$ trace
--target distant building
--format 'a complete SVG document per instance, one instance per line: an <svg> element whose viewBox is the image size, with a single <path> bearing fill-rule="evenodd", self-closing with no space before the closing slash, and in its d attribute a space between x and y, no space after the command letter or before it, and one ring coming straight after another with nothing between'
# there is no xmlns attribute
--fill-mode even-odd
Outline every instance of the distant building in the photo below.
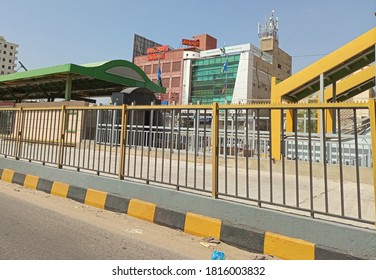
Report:
<svg viewBox="0 0 376 280"><path fill-rule="evenodd" d="M148 48L147 54L134 57L134 63L140 67L147 74L150 79L156 83L158 82L158 68L160 67L162 75L162 85L167 89L165 94L157 94L158 99L163 103L170 103L175 102L177 105L182 103L182 90L183 62L185 58L199 58L199 53L201 50L205 50L216 47L217 40L208 34L203 34L192 37L195 40L186 40L186 44L198 44L194 46L189 45L185 48L173 49L169 46L165 45L160 45ZM153 41L145 39L150 42Z"/></svg>
<svg viewBox="0 0 376 280"><path fill-rule="evenodd" d="M0 75L4 75L14 73L16 64L18 50L17 52L18 45L17 44L6 41L4 37L0 35Z"/></svg>
<svg viewBox="0 0 376 280"><path fill-rule="evenodd" d="M210 104L214 102L235 104L270 101L271 77L274 76L282 81L291 75L292 57L279 48L277 32L278 28L278 18L274 18L274 12L263 29L259 25L260 48L247 44L217 48L217 39L207 34L193 36L193 40L182 39L182 44L188 47L173 50L166 46L160 46L149 49L149 54L134 57L134 63L144 70L144 71L152 81L157 82L159 66L161 70L162 84L167 89L165 94L161 94L157 96L164 104L174 102L178 104Z"/></svg>

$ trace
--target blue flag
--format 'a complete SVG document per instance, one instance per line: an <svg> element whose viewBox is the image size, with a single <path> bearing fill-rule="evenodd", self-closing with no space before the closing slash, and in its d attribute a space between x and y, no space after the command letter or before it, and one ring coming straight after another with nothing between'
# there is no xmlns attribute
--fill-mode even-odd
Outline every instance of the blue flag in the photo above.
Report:
<svg viewBox="0 0 376 280"><path fill-rule="evenodd" d="M220 75L221 74L222 74L226 72L227 72L228 68L228 65L227 60L223 65L221 69Z"/></svg>
<svg viewBox="0 0 376 280"><path fill-rule="evenodd" d="M162 86L162 80L161 73L162 75L160 67L160 65L158 68L157 77L159 85Z"/></svg>

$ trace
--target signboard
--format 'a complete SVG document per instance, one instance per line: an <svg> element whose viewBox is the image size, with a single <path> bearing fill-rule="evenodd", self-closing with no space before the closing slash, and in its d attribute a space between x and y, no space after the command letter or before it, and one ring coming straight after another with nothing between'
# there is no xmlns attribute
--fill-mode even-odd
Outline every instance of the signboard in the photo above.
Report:
<svg viewBox="0 0 376 280"><path fill-rule="evenodd" d="M148 54L148 61L158 60L159 58L160 55L160 59L165 59L165 53L160 53L162 54L156 53L150 53L152 54Z"/></svg>
<svg viewBox="0 0 376 280"><path fill-rule="evenodd" d="M162 46L158 46L150 48L147 49L147 54L152 54L156 53L165 52L169 50L169 46L168 45L164 45Z"/></svg>
<svg viewBox="0 0 376 280"><path fill-rule="evenodd" d="M198 40L192 40L186 39L182 39L182 45L196 47L198 48L200 45L200 41Z"/></svg>

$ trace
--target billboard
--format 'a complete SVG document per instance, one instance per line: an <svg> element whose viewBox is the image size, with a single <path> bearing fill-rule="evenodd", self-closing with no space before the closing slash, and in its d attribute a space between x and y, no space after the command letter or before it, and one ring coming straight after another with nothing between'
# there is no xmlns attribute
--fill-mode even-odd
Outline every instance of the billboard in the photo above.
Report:
<svg viewBox="0 0 376 280"><path fill-rule="evenodd" d="M148 48L147 50L147 54L151 54L165 52L169 50L169 46L167 45L161 45L163 46L159 46Z"/></svg>
<svg viewBox="0 0 376 280"><path fill-rule="evenodd" d="M165 53L150 53L152 54L148 54L148 61L163 59L165 59Z"/></svg>
<svg viewBox="0 0 376 280"><path fill-rule="evenodd" d="M200 41L198 40L192 40L186 39L182 39L182 45L196 47L198 48L200 45Z"/></svg>
<svg viewBox="0 0 376 280"><path fill-rule="evenodd" d="M151 40L136 34L134 34L133 53L133 60L131 61L134 61L134 58L138 56L142 56L147 54L147 49L159 46L161 46L161 44L159 44Z"/></svg>

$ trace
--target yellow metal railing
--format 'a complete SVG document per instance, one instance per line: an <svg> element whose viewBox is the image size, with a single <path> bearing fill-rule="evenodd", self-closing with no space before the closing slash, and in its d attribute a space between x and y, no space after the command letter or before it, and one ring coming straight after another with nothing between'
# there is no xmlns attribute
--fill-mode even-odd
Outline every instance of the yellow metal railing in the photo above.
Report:
<svg viewBox="0 0 376 280"><path fill-rule="evenodd" d="M273 205L305 212L312 216L319 214L358 221L375 222L374 215L365 217L363 202L369 185L373 185L373 206L376 214L375 200L376 196L376 152L376 124L375 99L365 103L314 103L280 104L208 105L150 106L105 106L75 107L65 106L49 108L0 108L0 154L17 159L41 162L62 168L68 167L92 171L98 174L112 174L120 179L129 178L171 186L181 189L191 189L210 194L213 198L232 197L255 202L259 205ZM326 112L352 110L354 127L357 121L357 110L369 110L370 122L370 149L372 167L359 166L359 149L353 145L350 152L344 151L341 145L332 141L359 143L360 136L355 129L354 135L339 135L316 134L310 129L308 135L298 132L296 126L291 126L287 120L299 110L311 111L322 111L325 119ZM338 211L331 212L332 201L329 195L333 169L337 176L340 194L337 199L340 203ZM344 210L351 202L347 200L351 193L343 184L349 180L353 183L358 212L350 215ZM336 163L329 161L326 154L334 151L326 151L329 140L336 151ZM324 161L318 163L314 162L314 153L324 153ZM342 157L354 154L353 166L349 166ZM294 157L289 159L285 150L290 144ZM323 190L323 204L317 198L317 190ZM229 121L224 118L231 113L234 128L229 126ZM271 122L267 125L261 121L262 114ZM306 146L305 159L300 158L302 148ZM323 150L314 149L314 140ZM305 194L304 201L308 201L306 206L302 201ZM251 122L256 130L251 130ZM304 175L307 179L304 186Z"/></svg>

